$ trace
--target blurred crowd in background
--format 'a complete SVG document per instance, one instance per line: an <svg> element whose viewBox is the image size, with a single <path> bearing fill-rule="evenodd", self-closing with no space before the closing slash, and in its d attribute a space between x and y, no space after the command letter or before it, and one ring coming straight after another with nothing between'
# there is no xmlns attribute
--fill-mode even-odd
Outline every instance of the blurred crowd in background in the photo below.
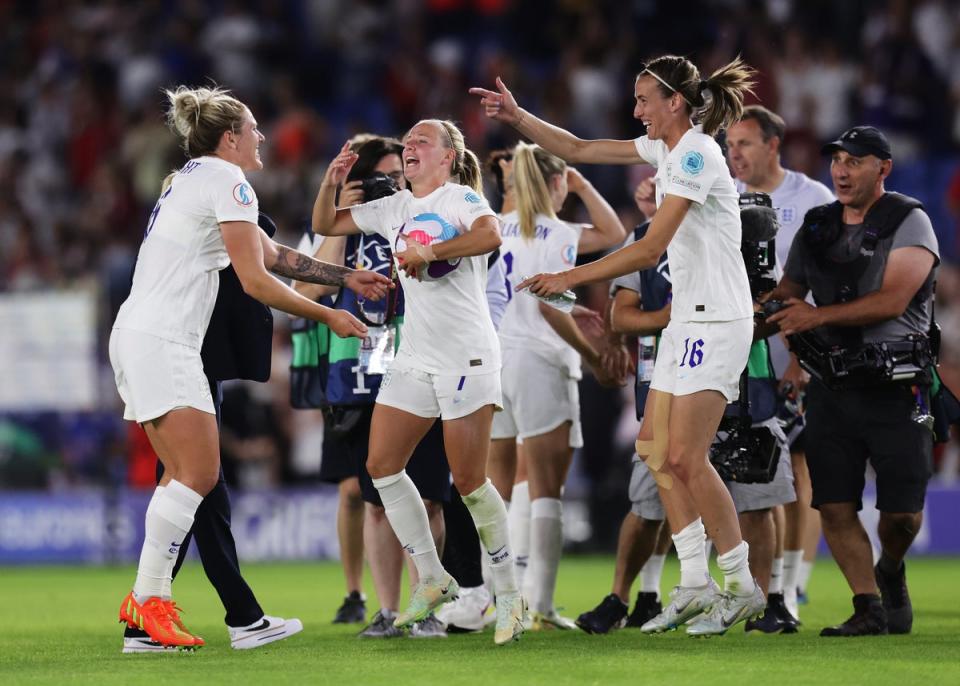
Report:
<svg viewBox="0 0 960 686"><path fill-rule="evenodd" d="M755 100L782 114L788 125L783 164L830 183L820 145L855 123L877 125L891 138L896 169L888 187L921 198L934 220L943 257L937 314L944 328L946 378L953 380L960 352L960 280L956 272L960 185L960 3L944 0L709 0L672 3L649 0L409 0L115 1L36 2L0 1L0 275L0 293L91 288L100 298L101 363L110 323L125 293L142 232L165 173L182 165L184 156L164 124L162 87L215 82L234 91L252 109L265 136L264 171L250 176L263 210L275 217L282 241L294 246L304 227L325 165L348 137L360 131L399 135L421 117L449 118L461 123L468 145L480 154L515 142L513 130L488 123L467 88L503 77L523 106L585 137L633 138L643 131L632 115L632 83L639 63L664 52L687 55L707 73L739 53L760 72ZM271 385L230 385L224 407L224 454L233 482L256 487L312 478L319 458L318 414L291 411L286 401L287 318L279 316L275 346L275 372ZM41 459L36 486L152 478L129 457L140 450L119 420L118 401L104 383L101 418L73 435L67 421L42 414L20 421L61 429L57 454ZM584 419L588 448L580 471L592 491L622 482L635 423L629 411L618 432L615 413ZM594 167L582 169L631 227L640 218L631 196L641 173L635 168ZM584 389L606 403L629 403L629 393ZM584 293L587 302L600 308L604 292ZM0 429L0 454L11 439ZM952 474L956 460L948 454L945 471Z"/></svg>

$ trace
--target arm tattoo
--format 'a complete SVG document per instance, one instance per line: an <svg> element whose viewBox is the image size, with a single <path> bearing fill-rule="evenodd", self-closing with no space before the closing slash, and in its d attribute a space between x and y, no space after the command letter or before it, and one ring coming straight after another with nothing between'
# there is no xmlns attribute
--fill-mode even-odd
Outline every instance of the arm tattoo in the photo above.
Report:
<svg viewBox="0 0 960 686"><path fill-rule="evenodd" d="M277 249L278 253L276 262L269 270L276 275L304 282L332 286L342 286L346 277L353 271L349 268L317 260L301 253L278 244Z"/></svg>

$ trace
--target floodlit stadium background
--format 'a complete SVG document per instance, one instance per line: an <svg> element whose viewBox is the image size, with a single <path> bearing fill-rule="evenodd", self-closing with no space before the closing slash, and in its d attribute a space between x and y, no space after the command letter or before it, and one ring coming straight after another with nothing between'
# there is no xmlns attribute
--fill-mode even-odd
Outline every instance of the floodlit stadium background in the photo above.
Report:
<svg viewBox="0 0 960 686"><path fill-rule="evenodd" d="M942 256L936 313L944 331L943 376L960 390L960 245L960 6L948 1L715 0L711 2L608 2L521 0L166 2L0 2L0 398L0 563L130 561L137 552L154 469L144 436L124 422L106 356L108 329L125 294L135 252L164 175L184 160L164 122L161 86L217 82L249 104L266 136L263 172L250 175L262 208L276 219L286 244L297 243L326 163L350 135L360 131L399 135L422 116L460 121L469 146L480 154L516 141L511 129L486 123L468 86L490 86L500 74L524 106L585 137L633 138L642 132L631 116L633 75L643 59L667 52L689 55L707 73L740 52L760 73L756 100L781 114L789 125L782 163L830 183L819 146L853 124L874 124L893 142L895 166L887 188L920 198L934 221ZM226 386L222 457L235 497L234 528L242 559L318 559L336 555L335 490L317 483L322 429L320 413L290 410L288 399L289 332L286 315L277 315L271 383L233 383ZM574 549L610 551L627 502L625 489L635 425L631 390L602 390L588 377L581 388L586 448L579 454L567 489L568 543ZM960 554L957 442L939 451L924 526L913 553ZM633 227L639 216L631 197L640 173L637 168L589 167L581 169ZM606 291L601 286L581 293L582 301L600 309Z"/></svg>

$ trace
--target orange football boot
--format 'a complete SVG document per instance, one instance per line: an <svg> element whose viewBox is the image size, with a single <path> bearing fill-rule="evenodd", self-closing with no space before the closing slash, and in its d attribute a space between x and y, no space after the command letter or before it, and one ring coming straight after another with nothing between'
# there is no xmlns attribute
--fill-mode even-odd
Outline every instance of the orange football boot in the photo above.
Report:
<svg viewBox="0 0 960 686"><path fill-rule="evenodd" d="M204 645L203 639L192 635L181 627L178 614L175 621L168 603L173 604L153 595L143 604L139 604L131 591L124 599L121 605L119 613L119 621L127 622L129 626L138 628L144 631L155 641L163 645L190 648L198 647Z"/></svg>

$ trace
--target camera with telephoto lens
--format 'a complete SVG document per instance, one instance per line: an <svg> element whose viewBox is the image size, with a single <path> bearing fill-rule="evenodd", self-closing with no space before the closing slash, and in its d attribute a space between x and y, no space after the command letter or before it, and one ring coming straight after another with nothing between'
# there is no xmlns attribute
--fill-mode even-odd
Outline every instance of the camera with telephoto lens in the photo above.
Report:
<svg viewBox="0 0 960 686"><path fill-rule="evenodd" d="M360 186L364 194L364 203L392 195L400 190L399 186L396 180L386 174L379 172L374 172L372 175L364 179Z"/></svg>
<svg viewBox="0 0 960 686"><path fill-rule="evenodd" d="M777 284L775 273L776 254L775 245L775 237L779 229L779 223L769 195L761 192L740 193L739 201L742 230L741 249L752 294L754 298L773 289Z"/></svg>

